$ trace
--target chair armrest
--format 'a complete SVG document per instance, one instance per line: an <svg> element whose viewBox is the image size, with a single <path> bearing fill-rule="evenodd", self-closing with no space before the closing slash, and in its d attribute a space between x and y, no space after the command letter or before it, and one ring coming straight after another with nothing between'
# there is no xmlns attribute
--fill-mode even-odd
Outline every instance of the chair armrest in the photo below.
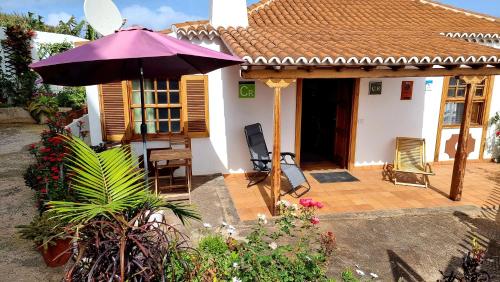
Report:
<svg viewBox="0 0 500 282"><path fill-rule="evenodd" d="M297 157L296 156L296 154L289 152L283 152L282 151L281 156L289 156L293 158Z"/></svg>
<svg viewBox="0 0 500 282"><path fill-rule="evenodd" d="M265 162L263 163L271 162L271 160L261 159L250 159L250 161L255 162Z"/></svg>

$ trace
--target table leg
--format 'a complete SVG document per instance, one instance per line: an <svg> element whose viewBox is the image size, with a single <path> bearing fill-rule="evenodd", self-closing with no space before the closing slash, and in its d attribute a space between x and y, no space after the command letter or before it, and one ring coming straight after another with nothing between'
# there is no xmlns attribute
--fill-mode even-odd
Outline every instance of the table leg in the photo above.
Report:
<svg viewBox="0 0 500 282"><path fill-rule="evenodd" d="M158 177L158 162L156 161L154 162L155 170L155 195L158 195L158 180L159 182Z"/></svg>

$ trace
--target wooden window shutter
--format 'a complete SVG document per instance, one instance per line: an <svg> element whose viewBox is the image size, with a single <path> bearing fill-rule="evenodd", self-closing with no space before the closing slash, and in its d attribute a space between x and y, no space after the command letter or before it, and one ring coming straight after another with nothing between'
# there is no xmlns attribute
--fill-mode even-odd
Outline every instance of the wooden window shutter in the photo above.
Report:
<svg viewBox="0 0 500 282"><path fill-rule="evenodd" d="M209 125L208 102L208 76L204 75L187 75L181 77L181 93L182 105L183 127L184 133L193 138L198 138L209 137Z"/></svg>
<svg viewBox="0 0 500 282"><path fill-rule="evenodd" d="M127 84L124 80L123 82L117 82L100 85L99 89L101 112L101 121L103 134L103 138L105 141L116 142L126 141L129 137L129 107L127 89Z"/></svg>

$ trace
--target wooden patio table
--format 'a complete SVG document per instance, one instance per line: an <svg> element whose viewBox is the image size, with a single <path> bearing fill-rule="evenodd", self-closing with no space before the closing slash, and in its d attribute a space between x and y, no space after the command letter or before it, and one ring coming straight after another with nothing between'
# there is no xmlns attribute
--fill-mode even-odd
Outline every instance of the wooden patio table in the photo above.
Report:
<svg viewBox="0 0 500 282"><path fill-rule="evenodd" d="M171 189L185 187L188 189L187 193L176 193L175 196L187 195L190 202L191 201L190 194L191 189L192 171L192 154L191 149L174 149L156 150L152 151L150 157L150 161L154 163L155 171L155 192L158 196L158 189L160 176L158 174L159 169L164 168L185 167L185 174L186 184L174 185L173 182L173 175L168 176L170 179L170 184L167 188ZM157 164L161 161L166 161L166 164L162 165Z"/></svg>

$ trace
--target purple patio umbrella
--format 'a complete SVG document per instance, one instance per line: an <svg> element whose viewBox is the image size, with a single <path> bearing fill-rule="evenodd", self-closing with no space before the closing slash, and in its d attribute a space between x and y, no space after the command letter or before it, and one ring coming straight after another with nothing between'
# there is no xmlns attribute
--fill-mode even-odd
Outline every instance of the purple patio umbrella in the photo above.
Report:
<svg viewBox="0 0 500 282"><path fill-rule="evenodd" d="M123 29L97 40L29 65L34 70L42 77L44 83L67 86L80 86L101 84L125 80L140 79L142 118L141 131L144 153L144 169L148 171L146 143L146 136L147 130L145 120L144 93L144 78L168 77L174 78L189 74L207 73L220 68L239 64L243 62L240 58L211 50L182 41L169 36L163 35L142 27L135 26L127 29Z"/></svg>

